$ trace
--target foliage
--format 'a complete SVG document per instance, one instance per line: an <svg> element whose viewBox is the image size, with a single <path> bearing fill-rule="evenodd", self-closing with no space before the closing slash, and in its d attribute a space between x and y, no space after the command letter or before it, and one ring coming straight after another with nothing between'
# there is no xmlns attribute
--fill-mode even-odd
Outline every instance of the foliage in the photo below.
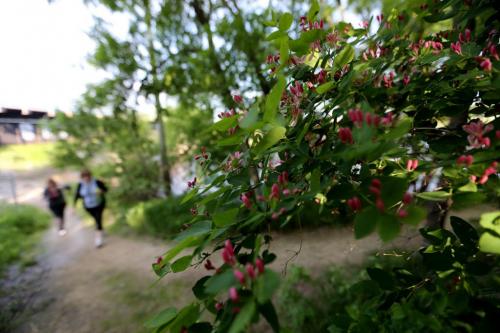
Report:
<svg viewBox="0 0 500 333"><path fill-rule="evenodd" d="M33 206L27 205L22 205L4 204L0 203L0 272L10 264L17 261L30 260L29 255L34 246L39 232L48 226L51 218L49 214Z"/></svg>
<svg viewBox="0 0 500 333"><path fill-rule="evenodd" d="M54 143L34 143L32 144L17 144L2 146L0 148L0 170L12 171L17 170L27 170L33 168L44 167L49 166L52 162L52 157L54 150Z"/></svg>
<svg viewBox="0 0 500 333"><path fill-rule="evenodd" d="M119 117L108 116L98 117L88 112L79 112L70 117L60 113L51 124L52 130L57 133L65 133L67 139L57 141L54 151L55 164L60 167L67 167L88 168L97 172L97 176L102 177L110 181L115 180L117 185L110 194L123 205L155 197L157 189L156 183L158 178L157 164L155 160L156 152L156 145L151 138L151 132L148 124L138 119L134 127L129 122Z"/></svg>
<svg viewBox="0 0 500 333"><path fill-rule="evenodd" d="M283 321L292 332L305 332L309 331L326 332L423 332L493 332L496 318L500 312L498 299L494 296L500 289L500 282L496 277L500 268L499 257L478 252L478 236L473 227L459 218L452 217L453 233L440 229L433 230L421 229L422 233L431 244L419 250L418 254L402 253L397 256L390 256L391 260L379 258L365 270L349 275L336 269L330 271L320 278L312 278L302 270L295 268L287 278L278 295L278 303Z"/></svg>
<svg viewBox="0 0 500 333"><path fill-rule="evenodd" d="M145 232L158 237L171 237L179 232L184 224L189 222L192 217L187 206L180 204L181 198L170 197L166 199L158 199L137 204L127 211L125 219L127 224L134 229L141 232Z"/></svg>
<svg viewBox="0 0 500 333"><path fill-rule="evenodd" d="M155 321L155 331L184 332L188 331L241 332L262 315L276 333L280 330L280 323L270 300L279 283L279 276L266 267L276 257L266 249L271 239L266 233L270 225L284 225L312 205L325 218L352 221L356 238L362 238L376 231L384 242L398 236L402 224L415 225L426 219L429 225L442 228L443 217L450 207L459 208L487 200L488 195L498 198L497 151L500 144L497 118L500 64L497 49L499 22L496 2L484 0L471 4L451 1L427 2L424 7L395 9L378 19L379 26L375 35L369 32L370 21L357 28L345 22L327 25L317 17L321 7L314 0L309 12L293 24L290 14L273 14L266 23L275 30L266 38L279 49L279 54L270 55L267 61L276 83L264 99L254 103L236 96L237 110L226 114L210 130L230 133L221 143L234 150L223 162L213 159L209 151L197 157L206 172L205 182L198 182L184 200L193 203L198 214L187 229L177 237L178 243L152 266L158 276L187 269L193 261L203 260L207 269L216 271L200 279L192 289L198 301L180 310L168 310L169 315ZM437 266L428 265L432 276L446 273L463 278L470 259L471 227L453 227L462 245L443 228L435 232L445 235L442 239L428 231L422 234L427 238L439 238L422 255L424 261L437 261ZM371 270L371 278L388 277L397 300L409 285L386 270ZM424 35L407 24L409 16L424 26L448 20L443 31ZM214 252L221 252L224 264L216 269L209 260L206 246L216 243ZM433 292L419 289L417 300L425 307ZM365 327L366 321L361 312L352 314L351 324ZM198 322L203 308L214 314L212 322ZM383 312L372 319L385 326L387 318ZM404 320L406 307L395 312ZM191 255L184 255L186 248L194 248ZM443 289L438 289L435 296L443 297Z"/></svg>

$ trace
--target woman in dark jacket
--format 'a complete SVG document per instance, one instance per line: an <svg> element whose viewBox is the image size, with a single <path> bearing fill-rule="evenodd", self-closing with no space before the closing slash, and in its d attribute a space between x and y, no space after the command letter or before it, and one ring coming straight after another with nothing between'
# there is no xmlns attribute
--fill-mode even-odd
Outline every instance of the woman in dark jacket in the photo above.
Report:
<svg viewBox="0 0 500 333"><path fill-rule="evenodd" d="M64 212L66 204L63 192L58 186L56 182L52 179L48 179L46 188L44 192L44 197L48 202L49 208L52 212L58 221L59 235L64 236L66 232L64 225Z"/></svg>
<svg viewBox="0 0 500 333"><path fill-rule="evenodd" d="M76 203L79 199L82 199L85 210L92 216L95 221L97 231L95 239L95 244L99 249L103 244L103 235L102 216L105 206L105 194L107 191L106 185L101 181L93 178L91 172L87 170L81 171L81 179L76 190L74 202Z"/></svg>

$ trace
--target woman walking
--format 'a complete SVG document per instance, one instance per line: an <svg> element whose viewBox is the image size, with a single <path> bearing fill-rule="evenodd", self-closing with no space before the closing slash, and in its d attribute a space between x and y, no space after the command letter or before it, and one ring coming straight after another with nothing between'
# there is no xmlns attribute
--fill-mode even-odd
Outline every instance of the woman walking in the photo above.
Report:
<svg viewBox="0 0 500 333"><path fill-rule="evenodd" d="M78 185L75 196L75 205L79 199L82 199L85 210L92 216L95 221L96 227L95 246L98 248L103 245L103 235L102 216L105 205L105 194L107 191L107 187L103 182L92 177L91 171L86 170L81 171L81 180Z"/></svg>
<svg viewBox="0 0 500 333"><path fill-rule="evenodd" d="M47 186L44 192L44 196L48 203L50 209L56 218L58 223L58 231L59 235L64 236L66 232L64 224L64 213L66 202L64 197L63 192L58 186L56 182L51 178L47 182Z"/></svg>

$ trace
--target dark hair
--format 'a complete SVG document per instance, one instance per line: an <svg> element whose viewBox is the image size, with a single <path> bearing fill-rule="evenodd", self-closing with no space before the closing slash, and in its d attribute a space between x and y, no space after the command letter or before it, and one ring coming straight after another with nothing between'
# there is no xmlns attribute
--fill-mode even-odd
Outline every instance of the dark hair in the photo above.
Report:
<svg viewBox="0 0 500 333"><path fill-rule="evenodd" d="M83 178L84 177L91 177L91 172L87 169L83 169L81 172L80 176Z"/></svg>

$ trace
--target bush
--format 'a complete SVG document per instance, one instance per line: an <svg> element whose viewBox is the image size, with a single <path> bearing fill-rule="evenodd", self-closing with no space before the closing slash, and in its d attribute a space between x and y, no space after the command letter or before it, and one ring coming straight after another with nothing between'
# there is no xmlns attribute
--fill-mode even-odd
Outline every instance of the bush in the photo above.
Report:
<svg viewBox="0 0 500 333"><path fill-rule="evenodd" d="M138 231L162 237L168 237L178 233L182 225L190 221L192 217L187 206L181 204L181 198L171 197L165 199L160 199L139 203L127 211L125 220L129 226Z"/></svg>
<svg viewBox="0 0 500 333"><path fill-rule="evenodd" d="M40 231L44 230L49 224L51 218L49 214L38 208L28 205L20 205L0 204L0 272L10 264L20 259L26 259L26 254L30 251L34 244Z"/></svg>
<svg viewBox="0 0 500 333"><path fill-rule="evenodd" d="M478 236L474 229L464 221L457 218L452 218L453 231L421 229L422 235L432 244L421 249L418 254L402 253L395 256L373 258L366 269L358 269L350 273L334 267L316 278L307 273L303 268L293 267L284 282L278 294L277 301L282 323L292 332L488 332L493 332L495 320L500 314L499 302L497 296L500 289L500 282L497 277L500 270L499 257L478 252Z"/></svg>

